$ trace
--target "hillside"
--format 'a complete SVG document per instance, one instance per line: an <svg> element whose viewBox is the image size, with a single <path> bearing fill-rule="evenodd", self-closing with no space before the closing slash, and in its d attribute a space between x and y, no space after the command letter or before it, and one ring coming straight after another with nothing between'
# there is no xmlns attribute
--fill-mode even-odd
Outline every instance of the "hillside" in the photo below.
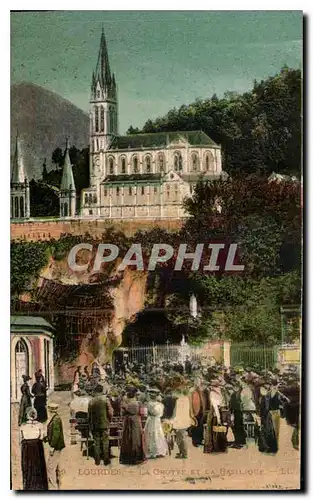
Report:
<svg viewBox="0 0 313 500"><path fill-rule="evenodd" d="M65 144L65 138L69 135L70 143L79 148L86 147L88 143L89 119L87 114L68 101L58 95L39 86L29 83L21 83L11 86L11 152L13 152L15 135L18 128L24 155L24 163L29 178L37 178L41 176L43 160L46 156L48 171L51 167L51 155L53 150L59 146L63 148Z"/></svg>

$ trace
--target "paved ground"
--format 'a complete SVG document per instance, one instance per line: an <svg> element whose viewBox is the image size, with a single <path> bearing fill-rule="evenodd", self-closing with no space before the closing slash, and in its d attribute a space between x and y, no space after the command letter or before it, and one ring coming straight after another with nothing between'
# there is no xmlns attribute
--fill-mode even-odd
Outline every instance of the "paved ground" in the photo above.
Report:
<svg viewBox="0 0 313 500"><path fill-rule="evenodd" d="M175 459L174 456L148 461L141 466L128 467L118 464L118 458L114 458L109 467L96 467L92 458L88 459L82 456L79 445L70 445L69 412L68 404L70 400L70 392L56 392L50 399L60 404L60 414L63 420L65 432L66 447L63 452L62 463L62 490L99 490L103 489L134 490L189 490L266 489L270 490L293 489L298 489L300 485L300 453L291 447L291 438L292 430L282 419L281 426L279 452L275 456L261 454L252 442L247 448L239 450L230 449L225 453L215 455L203 454L202 448L194 448L189 439L189 456L187 460ZM17 404L12 409L12 483L15 490L22 489L22 483L20 461L20 449L18 441L17 412ZM118 455L118 449L113 447L113 453Z"/></svg>

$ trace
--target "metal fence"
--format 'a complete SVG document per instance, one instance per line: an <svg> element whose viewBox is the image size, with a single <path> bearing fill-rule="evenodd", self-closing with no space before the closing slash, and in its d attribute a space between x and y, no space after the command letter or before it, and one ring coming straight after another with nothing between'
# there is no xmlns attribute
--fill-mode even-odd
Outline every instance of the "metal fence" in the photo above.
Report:
<svg viewBox="0 0 313 500"><path fill-rule="evenodd" d="M147 346L127 348L120 348L114 351L114 362L122 360L137 364L146 364L147 362L160 363L164 361L178 361L184 359L187 354L191 361L203 361L209 363L213 362L213 357L218 362L223 362L223 347L221 346L220 354L217 359L218 352L209 344L204 347L186 346L184 351L180 345L176 345L170 344L166 345ZM240 365L244 367L257 365L263 369L272 369L277 366L278 358L278 350L280 346L256 346L244 344L230 344L230 366Z"/></svg>
<svg viewBox="0 0 313 500"><path fill-rule="evenodd" d="M184 360L188 355L191 361L200 361L204 360L208 361L214 357L214 353L210 346L205 346L205 348L186 345L183 348L181 345L170 344L164 345L147 346L127 348L119 348L114 351L114 361L122 361L123 359L135 364L140 363L146 364L146 362L161 363L164 361L175 361Z"/></svg>
<svg viewBox="0 0 313 500"><path fill-rule="evenodd" d="M278 352L279 346L255 346L243 344L232 344L230 350L230 358L231 366L241 365L244 367L257 365L263 369L272 369L277 366L278 358Z"/></svg>

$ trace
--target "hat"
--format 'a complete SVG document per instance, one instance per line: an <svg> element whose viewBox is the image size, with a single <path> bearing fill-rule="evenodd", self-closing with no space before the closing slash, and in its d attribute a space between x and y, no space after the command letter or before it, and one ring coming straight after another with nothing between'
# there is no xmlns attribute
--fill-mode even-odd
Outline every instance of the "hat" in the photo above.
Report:
<svg viewBox="0 0 313 500"><path fill-rule="evenodd" d="M152 394L158 394L161 392L156 388L148 388L148 392Z"/></svg>
<svg viewBox="0 0 313 500"><path fill-rule="evenodd" d="M48 410L53 411L57 411L58 409L58 404L56 403L50 402L52 403L48 403Z"/></svg>
<svg viewBox="0 0 313 500"><path fill-rule="evenodd" d="M28 375L22 375L22 377L24 381L25 382L31 380L31 377Z"/></svg>
<svg viewBox="0 0 313 500"><path fill-rule="evenodd" d="M26 411L26 415L28 420L36 420L37 418L37 412L35 408L31 407L28 407Z"/></svg>

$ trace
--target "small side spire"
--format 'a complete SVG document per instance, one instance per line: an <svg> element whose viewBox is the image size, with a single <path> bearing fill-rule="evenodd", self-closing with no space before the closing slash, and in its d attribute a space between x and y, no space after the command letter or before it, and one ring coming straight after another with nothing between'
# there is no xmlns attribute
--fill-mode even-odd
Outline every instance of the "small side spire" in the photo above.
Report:
<svg viewBox="0 0 313 500"><path fill-rule="evenodd" d="M14 155L13 160L12 171L11 182L14 183L24 183L26 179L23 157L21 150L19 136L18 131L17 131L15 147Z"/></svg>
<svg viewBox="0 0 313 500"><path fill-rule="evenodd" d="M64 163L63 170L62 174L61 187L60 186L61 191L76 191L74 179L71 162L70 160L68 144L69 142L68 137L66 137L66 145Z"/></svg>

